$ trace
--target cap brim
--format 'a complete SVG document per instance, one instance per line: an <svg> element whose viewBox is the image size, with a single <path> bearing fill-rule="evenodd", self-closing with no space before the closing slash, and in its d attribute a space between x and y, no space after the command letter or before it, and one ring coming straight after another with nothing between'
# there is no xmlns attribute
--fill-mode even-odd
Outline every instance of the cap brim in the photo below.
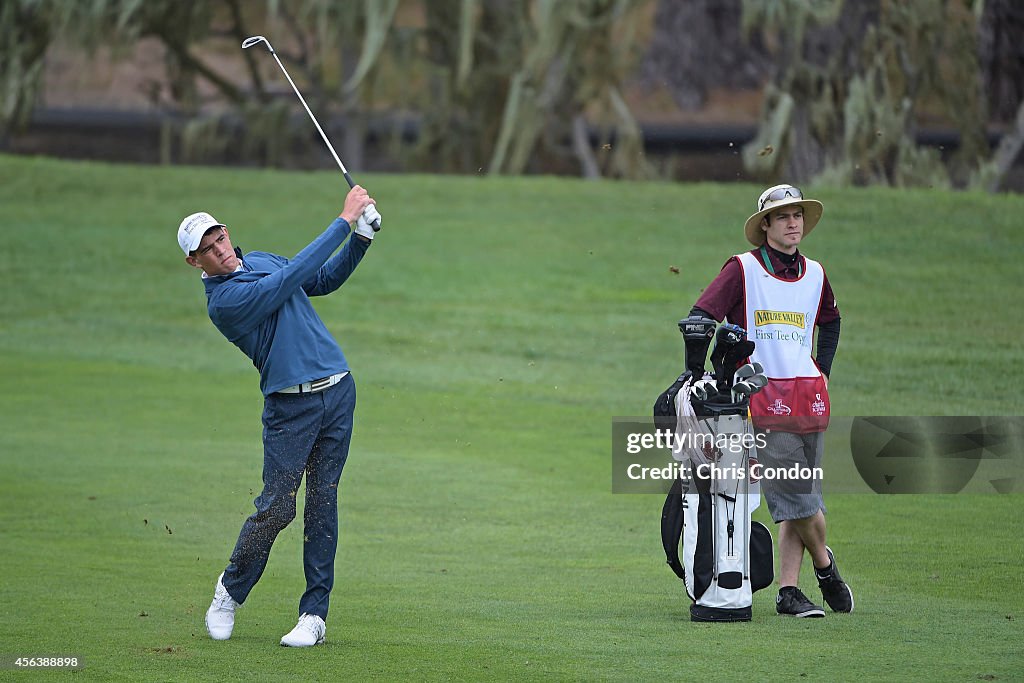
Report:
<svg viewBox="0 0 1024 683"><path fill-rule="evenodd" d="M194 236L192 241L187 246L187 250L183 245L183 248L188 254L196 250L201 242L204 235L205 235L205 231L197 236Z"/></svg>
<svg viewBox="0 0 1024 683"><path fill-rule="evenodd" d="M770 207L754 214L747 219L744 229L746 237L750 243L756 247L763 245L766 239L765 231L761 227L761 219L772 211L787 206L797 204L802 206L804 211L804 226L803 237L807 236L816 227L823 213L823 206L821 202L811 199L799 199L793 198L789 200L777 203Z"/></svg>

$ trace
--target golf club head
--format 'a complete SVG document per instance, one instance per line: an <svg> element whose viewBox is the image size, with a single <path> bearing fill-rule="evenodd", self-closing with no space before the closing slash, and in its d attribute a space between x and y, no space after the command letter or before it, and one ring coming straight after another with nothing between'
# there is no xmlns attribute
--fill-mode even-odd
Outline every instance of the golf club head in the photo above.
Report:
<svg viewBox="0 0 1024 683"><path fill-rule="evenodd" d="M737 369L734 375L735 379L738 380L746 379L755 375L756 371L752 363L748 363Z"/></svg>
<svg viewBox="0 0 1024 683"><path fill-rule="evenodd" d="M768 378L763 374L757 374L743 380L756 387L758 391L768 385Z"/></svg>
<svg viewBox="0 0 1024 683"><path fill-rule="evenodd" d="M266 44L268 50L273 53L274 51L270 43L265 37L257 35L244 39L241 45L242 49L247 49L262 42Z"/></svg>
<svg viewBox="0 0 1024 683"><path fill-rule="evenodd" d="M696 400L702 402L706 402L708 397L706 392L703 387L696 385L692 385L690 388L690 395L691 401Z"/></svg>
<svg viewBox="0 0 1024 683"><path fill-rule="evenodd" d="M755 361L750 363L754 370L754 375L764 374L764 369L761 363Z"/></svg>
<svg viewBox="0 0 1024 683"><path fill-rule="evenodd" d="M733 385L732 391L739 396L748 397L761 389L755 386L749 382L745 381L740 381Z"/></svg>
<svg viewBox="0 0 1024 683"><path fill-rule="evenodd" d="M703 395L699 400L703 401L707 401L715 397L718 393L714 380L703 380L703 379L694 383L693 387Z"/></svg>

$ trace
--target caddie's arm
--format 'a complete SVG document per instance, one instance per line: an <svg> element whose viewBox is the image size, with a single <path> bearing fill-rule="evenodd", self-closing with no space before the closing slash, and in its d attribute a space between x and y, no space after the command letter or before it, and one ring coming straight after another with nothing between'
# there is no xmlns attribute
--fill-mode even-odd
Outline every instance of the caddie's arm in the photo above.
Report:
<svg viewBox="0 0 1024 683"><path fill-rule="evenodd" d="M742 269L736 257L730 257L726 262L714 280L706 287L689 313L689 317L679 322L679 328L684 338L687 367L697 379L703 376L707 352L715 333L716 322L722 322L743 299L742 278Z"/></svg>
<svg viewBox="0 0 1024 683"><path fill-rule="evenodd" d="M712 281L702 292L690 314L712 318L719 322L723 321L738 304L742 304L744 299L742 267L736 257L731 257Z"/></svg>
<svg viewBox="0 0 1024 683"><path fill-rule="evenodd" d="M839 343L841 319L840 314L827 274L824 279L822 296L817 315L817 321L818 331L816 345L816 361L826 380L826 385L831 372L832 365Z"/></svg>
<svg viewBox="0 0 1024 683"><path fill-rule="evenodd" d="M841 319L837 318L829 322L818 326L816 357L816 361L823 374L827 379L830 374L833 361L839 343Z"/></svg>

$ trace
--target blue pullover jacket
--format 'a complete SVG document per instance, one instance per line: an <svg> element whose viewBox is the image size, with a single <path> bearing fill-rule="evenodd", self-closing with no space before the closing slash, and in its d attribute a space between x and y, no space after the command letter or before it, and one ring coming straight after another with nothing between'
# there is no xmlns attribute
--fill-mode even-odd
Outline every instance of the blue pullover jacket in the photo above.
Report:
<svg viewBox="0 0 1024 683"><path fill-rule="evenodd" d="M251 252L242 258L241 251L236 249L244 269L229 274L204 278L209 317L220 332L247 355L261 374L261 391L265 396L293 385L318 379L349 370L344 354L312 306L309 297L329 294L340 287L351 274L371 244L361 239L350 239L334 257L330 256L344 242L350 231L348 222L339 217L321 234L291 260L271 253Z"/></svg>

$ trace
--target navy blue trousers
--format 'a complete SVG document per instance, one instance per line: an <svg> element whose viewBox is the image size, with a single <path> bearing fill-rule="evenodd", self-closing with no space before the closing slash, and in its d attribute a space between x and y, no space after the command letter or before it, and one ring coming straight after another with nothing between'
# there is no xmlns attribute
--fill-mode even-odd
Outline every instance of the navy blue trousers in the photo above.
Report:
<svg viewBox="0 0 1024 683"><path fill-rule="evenodd" d="M222 580L226 590L239 604L244 601L265 570L271 548L277 536L296 516L296 496L304 473L306 478L303 555L306 587L299 604L299 614L308 613L326 619L334 580L334 566L338 537L338 484L348 455L356 396L354 381L349 373L337 384L321 392L306 394L272 394L265 398L263 418L264 463L262 492L254 501L256 511L244 523Z"/></svg>

